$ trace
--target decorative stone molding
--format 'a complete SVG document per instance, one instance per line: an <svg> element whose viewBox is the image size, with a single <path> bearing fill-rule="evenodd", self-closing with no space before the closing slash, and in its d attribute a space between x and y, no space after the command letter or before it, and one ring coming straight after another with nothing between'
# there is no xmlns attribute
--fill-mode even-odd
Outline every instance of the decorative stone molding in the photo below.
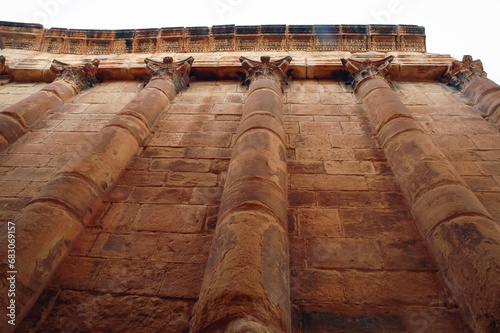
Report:
<svg viewBox="0 0 500 333"><path fill-rule="evenodd" d="M24 49L60 54L99 54L152 53L251 51L265 52L272 51L346 51L353 52L380 51L426 52L424 27L412 25L264 25L245 26L223 25L208 27L176 27L156 29L121 30L84 30L55 28L45 29L40 25L0 21L0 44L1 48Z"/></svg>
<svg viewBox="0 0 500 333"><path fill-rule="evenodd" d="M288 76L288 67L293 57L288 56L274 61L270 61L270 56L265 55L261 57L261 61L255 61L242 56L239 59L242 65L246 72L246 77L243 83L249 86L255 79L259 77L263 77L270 78L282 84L286 84Z"/></svg>
<svg viewBox="0 0 500 333"><path fill-rule="evenodd" d="M348 59L342 58L341 60L344 66L349 72L351 74L349 78L348 83L352 85L356 89L359 84L363 81L370 78L378 77L385 78L390 68L392 62L395 57L391 55L380 60L365 60L361 61L352 59L353 58Z"/></svg>
<svg viewBox="0 0 500 333"><path fill-rule="evenodd" d="M455 87L461 91L465 86L468 83L475 78L479 77L486 78L487 74L484 70L481 60L473 60L472 56L465 54L462 61L453 61L447 71L443 76L443 82Z"/></svg>
<svg viewBox="0 0 500 333"><path fill-rule="evenodd" d="M73 66L54 59L52 62L50 69L52 72L56 74L56 80L62 80L67 82L71 84L78 92L87 88L95 86L97 84L97 80L96 76L98 67L100 62L97 58L91 61L87 61L82 64L77 66Z"/></svg>
<svg viewBox="0 0 500 333"><path fill-rule="evenodd" d="M148 58L144 60L146 64L148 75L150 75L151 79L160 78L171 79L175 85L177 92L189 86L189 74L191 70L194 59L192 56L180 61L176 62L175 63L172 57L167 56L163 58L163 62L161 62Z"/></svg>

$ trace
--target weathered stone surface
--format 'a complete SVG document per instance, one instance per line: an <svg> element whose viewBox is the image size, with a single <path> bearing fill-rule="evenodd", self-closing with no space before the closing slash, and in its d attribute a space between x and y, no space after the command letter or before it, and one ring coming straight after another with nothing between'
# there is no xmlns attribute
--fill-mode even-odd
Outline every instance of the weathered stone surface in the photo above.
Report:
<svg viewBox="0 0 500 333"><path fill-rule="evenodd" d="M365 82L361 83L358 90L358 97L365 107L371 122L378 130L379 140L383 142L388 160L412 208L412 213L422 235L426 239L431 250L452 291L459 301L470 325L481 331L494 331L498 326L498 297L492 296L499 289L498 280L490 275L495 273L493 267L499 267L500 257L499 247L500 233L497 225L477 198L466 186L463 180L438 148L427 133L421 130L402 105L395 93L383 87L383 81L378 78L365 81L368 88L364 88ZM368 93L370 82L376 82L380 87ZM489 295L478 297L478 286ZM478 257L483 257L488 263L478 264ZM384 112L383 120L378 120L380 112ZM407 119L400 118L403 113ZM483 244L483 239L489 240Z"/></svg>
<svg viewBox="0 0 500 333"><path fill-rule="evenodd" d="M241 57L241 61L247 73L247 83L251 82L232 157L230 162L213 242L199 299L195 309L191 328L192 332L223 330L229 332L245 330L260 331L289 332L291 328L288 243L287 232L287 181L283 123L283 109L280 84L286 79L286 69L291 58L287 57L272 63L269 57L261 57L262 63ZM238 318L252 318L243 320Z"/></svg>
<svg viewBox="0 0 500 333"><path fill-rule="evenodd" d="M460 296L460 301L465 304L469 310L466 319L475 322L476 326L487 332L494 332L498 327L498 321L500 308L498 294L500 286L498 258L500 243L499 231L500 227L494 222L487 218L480 216L460 216L439 225L432 234L428 235L430 246L437 258L438 262L441 266L446 265L445 276L452 284L452 291ZM490 297L484 294L483 290L491 290ZM480 293L483 297L477 297Z"/></svg>
<svg viewBox="0 0 500 333"><path fill-rule="evenodd" d="M92 293L67 290L62 292L57 299L54 309L42 327L40 332L52 332L69 330L92 331L107 331L111 330L128 331L140 331L147 327L150 332L188 332L189 320L193 302L184 300L175 300L157 297L139 297L135 295L114 295L110 293Z"/></svg>
<svg viewBox="0 0 500 333"><path fill-rule="evenodd" d="M312 268L322 268L345 269L349 268L368 269L382 269L382 263L378 251L377 244L371 239L337 238L322 238L313 239L308 241L306 251L308 266Z"/></svg>
<svg viewBox="0 0 500 333"><path fill-rule="evenodd" d="M83 228L82 223L63 207L51 204L41 203L33 203L26 208L14 220L16 232L16 259L15 268L17 272L16 277L16 298L17 318L21 318L18 322L24 317L41 293L51 274L65 256L72 240L76 238ZM4 272L10 271L7 260L7 256L2 256L0 264ZM8 239L7 233L4 233L0 240L2 247L7 249ZM8 290L7 280L2 279L2 290ZM8 297L3 297L2 306L7 307ZM7 323L2 323L2 327L7 327Z"/></svg>
<svg viewBox="0 0 500 333"><path fill-rule="evenodd" d="M158 82L165 79L156 79L138 95L137 100L149 101L151 92L162 97L157 99L152 103L144 103L133 110L125 108L122 114L117 115L116 120L103 128L44 186L27 207L18 216L21 231L25 229L23 239L30 242L31 246L23 246L21 240L18 247L25 248L26 257L19 260L19 285L23 292L18 296L19 321L23 318L36 299L48 280L67 253L72 243L85 224L90 224L97 215L104 213L100 208L104 194L115 184L118 177L130 161L147 134L143 127L149 130L169 102L168 95L174 84ZM124 258L149 258L156 248L157 235L137 234L114 235L103 233L98 236L90 254L107 257ZM68 68L63 64L55 62L55 67L62 66L62 77L45 91L37 92L48 97L39 99L43 104L53 98L62 103L57 94L65 101L68 88L67 83L73 85L74 93L94 83L96 71L96 63L80 68ZM25 117L27 127L35 120ZM131 117L135 117L140 123L127 122ZM41 225L47 226L47 230L39 230ZM142 286L131 288L135 291L140 290ZM91 78L80 79L88 73ZM150 293L158 292L160 281L158 280L158 288ZM100 284L100 290L107 289ZM38 254L31 253L35 248ZM65 284L64 277L60 284ZM26 109L18 114L23 115ZM47 217L51 212L53 217ZM105 268L100 273L105 274ZM29 117L34 116L28 112ZM110 275L116 274L110 271Z"/></svg>

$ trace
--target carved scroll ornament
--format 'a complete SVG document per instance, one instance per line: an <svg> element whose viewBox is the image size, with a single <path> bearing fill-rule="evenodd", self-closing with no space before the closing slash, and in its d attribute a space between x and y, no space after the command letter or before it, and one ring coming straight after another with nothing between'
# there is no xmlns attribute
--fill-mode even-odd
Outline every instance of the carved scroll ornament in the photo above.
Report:
<svg viewBox="0 0 500 333"><path fill-rule="evenodd" d="M473 60L472 56L465 54L462 61L453 61L449 67L447 71L443 76L443 81L449 85L453 86L460 90L462 90L466 84L475 78L480 77L486 78L487 74L484 70L481 60Z"/></svg>
<svg viewBox="0 0 500 333"><path fill-rule="evenodd" d="M259 77L265 76L264 77L273 79L282 84L286 84L288 76L288 67L292 59L293 58L289 56L273 61L270 60L270 56L265 55L261 57L261 61L255 61L242 56L239 59L242 65L246 72L246 77L244 81L244 85L249 85L252 81Z"/></svg>
<svg viewBox="0 0 500 333"><path fill-rule="evenodd" d="M97 85L97 80L96 76L98 67L100 62L97 58L91 61L87 61L80 65L74 66L70 65L54 59L51 65L50 70L56 74L56 80L62 80L67 82L71 84L78 91Z"/></svg>
<svg viewBox="0 0 500 333"><path fill-rule="evenodd" d="M194 59L193 57L190 57L175 63L172 57L165 57L162 62L147 58L143 61L145 61L148 72L152 79L159 78L169 79L173 81L178 92L179 91L189 86L189 76L192 66Z"/></svg>
<svg viewBox="0 0 500 333"><path fill-rule="evenodd" d="M385 78L389 70L394 57L392 55L379 60L365 60L361 61L352 59L348 59L342 58L341 60L344 66L348 71L350 75L348 82L355 88L363 81L370 78L377 77Z"/></svg>

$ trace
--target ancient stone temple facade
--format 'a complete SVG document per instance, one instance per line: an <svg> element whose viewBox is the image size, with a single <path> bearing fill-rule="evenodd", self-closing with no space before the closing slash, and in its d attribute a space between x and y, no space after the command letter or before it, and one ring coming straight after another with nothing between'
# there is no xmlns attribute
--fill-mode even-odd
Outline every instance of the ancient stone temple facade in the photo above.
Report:
<svg viewBox="0 0 500 333"><path fill-rule="evenodd" d="M0 309L0 332L269 332L273 333L350 332L500 332L500 87L486 76L480 61L466 55L462 60L425 51L425 29L419 26L343 25L293 26L225 26L112 31L45 29L40 25L0 22Z"/></svg>

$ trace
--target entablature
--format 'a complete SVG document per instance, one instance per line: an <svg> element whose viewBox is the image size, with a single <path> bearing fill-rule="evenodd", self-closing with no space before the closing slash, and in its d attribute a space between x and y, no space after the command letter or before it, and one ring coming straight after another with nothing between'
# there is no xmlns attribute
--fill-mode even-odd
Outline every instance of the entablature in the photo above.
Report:
<svg viewBox="0 0 500 333"><path fill-rule="evenodd" d="M293 58L289 66L290 76L294 79L326 79L345 80L345 69L341 59L376 60L389 56L395 57L388 73L393 81L430 81L439 80L448 69L455 59L448 55L411 52L368 52L362 53L340 52L307 52L303 51L285 52L230 52L176 53L131 54L115 55L69 55L61 54L55 55L50 53L24 50L5 49L0 52L6 59L6 63L13 81L22 82L52 82L55 78L54 73L49 69L54 58L69 64L78 64L96 58L100 61L97 76L100 80L143 80L147 73L144 63L145 58L161 59L165 57L171 57L177 61L190 56L194 57L191 73L192 79L201 80L239 80L245 75L239 59L243 57L253 59L260 59L264 54L276 59L289 56Z"/></svg>

